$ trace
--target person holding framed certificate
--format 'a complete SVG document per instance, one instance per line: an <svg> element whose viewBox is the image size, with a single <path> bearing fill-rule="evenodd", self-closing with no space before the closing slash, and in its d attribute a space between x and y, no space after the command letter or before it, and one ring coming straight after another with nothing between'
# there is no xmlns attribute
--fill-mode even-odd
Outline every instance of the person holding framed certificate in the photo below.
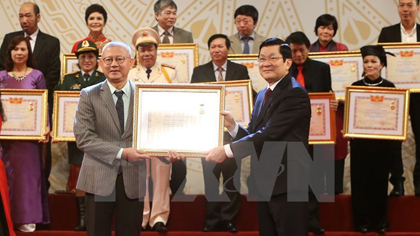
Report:
<svg viewBox="0 0 420 236"><path fill-rule="evenodd" d="M396 156L401 155L401 142L393 140L367 139L355 138L350 140L351 170L352 209L353 215L354 229L363 233L370 231L376 231L380 233L385 233L388 227L388 223L386 217L389 162ZM381 69L387 65L385 49L381 46L365 46L361 48L361 53L363 58L364 78L352 84L354 86L395 87L393 83L381 77Z"/></svg>
<svg viewBox="0 0 420 236"><path fill-rule="evenodd" d="M50 220L48 211L46 182L42 173L42 161L40 149L41 149L40 143L36 141L14 140L2 140L2 159L7 167L7 174L10 194L11 212L13 222L18 225L18 230L25 232L34 232L37 223L43 224L47 224ZM31 89L46 89L46 84L44 76L39 70L33 69L34 65L34 59L29 41L23 36L16 36L10 41L5 58L5 66L6 70L0 71L0 88ZM44 142L48 142L49 138L49 126L43 135L47 137ZM14 117L14 119L19 119L19 117Z"/></svg>

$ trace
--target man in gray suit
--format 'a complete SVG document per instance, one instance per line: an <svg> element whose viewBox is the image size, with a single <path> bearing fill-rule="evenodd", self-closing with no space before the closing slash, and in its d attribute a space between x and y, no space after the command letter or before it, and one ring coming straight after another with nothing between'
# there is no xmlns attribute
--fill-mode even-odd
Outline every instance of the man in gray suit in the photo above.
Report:
<svg viewBox="0 0 420 236"><path fill-rule="evenodd" d="M114 41L109 43L103 48L102 59L99 63L107 79L105 81L82 90L75 118L74 131L78 148L85 153L76 189L86 191L86 215L87 231L89 236L112 236L112 219L115 211L117 217L116 224L116 235L129 235L136 236L140 235L143 206L143 198L145 194L145 187L146 167L144 159L149 158L145 152L131 147L132 143L134 88L133 84L127 80L129 70L133 67L134 63L130 47L125 43Z"/></svg>
<svg viewBox="0 0 420 236"><path fill-rule="evenodd" d="M231 47L229 53L232 54L257 54L259 50L259 46L267 38L261 35L260 35L255 31L258 21L258 11L254 6L250 5L243 5L236 9L234 16L236 27L239 32L235 34L228 37L231 42Z"/></svg>
<svg viewBox="0 0 420 236"><path fill-rule="evenodd" d="M155 19L157 20L158 24L152 28L159 34L162 43L166 44L173 43L194 43L192 33L183 29L175 27L174 25L177 19L177 5L171 0L159 0L154 4Z"/></svg>

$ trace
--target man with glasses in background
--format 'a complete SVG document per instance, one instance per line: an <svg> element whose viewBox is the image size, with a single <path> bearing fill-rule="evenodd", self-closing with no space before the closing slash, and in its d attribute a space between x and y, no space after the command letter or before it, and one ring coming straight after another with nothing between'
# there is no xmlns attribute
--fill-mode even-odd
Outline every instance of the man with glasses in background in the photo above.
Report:
<svg viewBox="0 0 420 236"><path fill-rule="evenodd" d="M243 5L236 9L234 15L235 23L238 33L230 36L229 39L231 41L230 54L254 54L258 53L259 47L266 37L260 35L255 31L258 21L258 11L254 6L250 5Z"/></svg>

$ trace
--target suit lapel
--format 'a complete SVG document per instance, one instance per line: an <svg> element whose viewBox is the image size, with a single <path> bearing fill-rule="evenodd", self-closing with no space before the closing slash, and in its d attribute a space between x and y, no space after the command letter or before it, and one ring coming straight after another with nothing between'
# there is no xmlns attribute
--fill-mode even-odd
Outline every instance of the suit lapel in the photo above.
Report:
<svg viewBox="0 0 420 236"><path fill-rule="evenodd" d="M121 133L121 131L118 116L115 105L115 103L110 92L110 89L107 82L105 81L104 81L101 87L101 95L102 99L104 99L106 105L112 118L114 121L116 126Z"/></svg>
<svg viewBox="0 0 420 236"><path fill-rule="evenodd" d="M217 81L217 78L216 80L213 64L211 60L208 64L207 62L205 69L206 67L205 74L205 78L208 78L212 80L210 81L205 81L208 82Z"/></svg>
<svg viewBox="0 0 420 236"><path fill-rule="evenodd" d="M39 61L37 60L44 46L45 42L45 34L40 31L39 31L37 36L35 44L35 49L34 47L33 53L35 60L35 61Z"/></svg>

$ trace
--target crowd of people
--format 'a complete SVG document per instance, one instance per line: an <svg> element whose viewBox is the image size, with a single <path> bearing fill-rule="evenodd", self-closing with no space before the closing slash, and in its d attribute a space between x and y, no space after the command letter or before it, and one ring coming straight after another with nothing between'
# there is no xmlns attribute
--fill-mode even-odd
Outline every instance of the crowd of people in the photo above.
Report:
<svg viewBox="0 0 420 236"><path fill-rule="evenodd" d="M48 180L51 164L50 129L54 90L81 91L74 127L75 142L68 142L68 155L71 166L67 189L75 193L79 215L76 231L87 231L89 235L110 235L114 213L117 218L115 229L118 235L139 235L142 230L151 230L163 233L168 231L167 224L170 214L170 194L182 194L186 179L185 157L175 151L169 151L167 157L150 157L145 151L132 148L134 85L138 83L179 83L177 68L159 61L157 55L159 44L194 43L193 33L175 26L177 18L177 4L171 0L158 0L153 7L157 24L153 28L141 27L133 33L132 44L136 51L135 56L129 44L107 38L103 32L109 17L103 5L93 4L86 9L85 20L89 33L87 37L76 42L70 51L77 56L79 70L67 74L60 80L60 44L58 39L41 31L38 26L41 19L40 9L36 3L28 2L22 4L19 11L19 19L22 30L5 35L0 50L0 88L31 89L48 89L49 119L44 141L1 140L0 179L0 235L14 235L14 229L25 232L34 232L37 224L48 224L50 220L47 197ZM218 33L208 38L208 45L211 61L194 68L190 83L200 83L249 79L247 67L228 60L228 54L258 54L258 64L261 76L267 81L267 87L257 93L250 123L246 129L239 125L229 112L222 113L225 119L224 146L213 148L202 161L206 199L205 232L225 231L238 232L235 219L240 209L240 194L234 182L234 175L238 170L237 160L255 154L259 159L266 141L301 142L312 157L315 147L326 155L326 159L334 160L335 176L323 178L331 172L325 170L313 181L320 181L328 194L342 194L343 188L344 160L347 154L348 140L342 137L344 101L333 100L330 105L336 113L336 145L308 145L311 111L308 93L332 91L330 65L308 58L309 52L348 51L348 46L333 40L338 30L337 18L327 13L317 17L314 30L317 40L311 44L304 32L292 32L285 40L263 36L256 32L259 17L257 9L251 5L243 5L236 9L234 16L237 33L230 36ZM350 138L352 206L354 230L365 233L371 231L385 233L389 226L386 218L388 177L393 185L392 196L405 195L400 141ZM266 199L258 201L258 218L260 235L305 235L309 232L325 234L318 217L319 204L316 195L309 190L309 202L289 202L288 194L299 197L307 194L307 186L290 188L286 174L278 174L268 199L260 193L256 196ZM397 8L402 22L382 29L377 42L420 42L420 37L416 18L420 9L419 0L399 0ZM361 79L352 84L356 86L395 87L392 82L381 77L381 71L387 64L387 56L382 46L368 45L360 49L363 61L363 74ZM420 144L420 109L414 109L420 102L420 94L412 94L410 98L410 115L416 143ZM416 196L420 196L420 146L416 144L416 163L413 177ZM259 171L252 170L248 182L250 191L261 191ZM223 194L228 195L229 201L219 202L219 184L211 180L223 176ZM0 103L0 125L8 118ZM281 162L286 168L289 164L285 156ZM335 179L333 184L323 179ZM301 166L302 173L306 172L306 166ZM43 152L47 156L43 164Z"/></svg>

